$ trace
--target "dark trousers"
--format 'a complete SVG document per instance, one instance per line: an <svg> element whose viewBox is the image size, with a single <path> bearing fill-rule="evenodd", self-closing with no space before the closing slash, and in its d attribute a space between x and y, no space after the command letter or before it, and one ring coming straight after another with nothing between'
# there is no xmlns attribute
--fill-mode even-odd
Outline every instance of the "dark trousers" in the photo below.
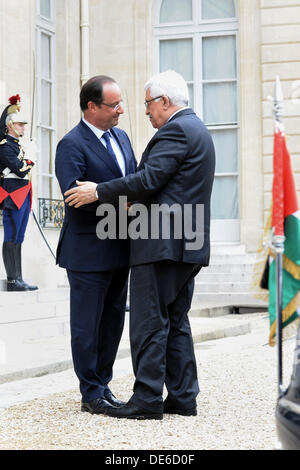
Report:
<svg viewBox="0 0 300 470"><path fill-rule="evenodd" d="M24 241L25 232L27 227L30 210L30 194L28 194L22 206L19 210L15 209L3 209L4 242L11 242L16 244Z"/></svg>
<svg viewBox="0 0 300 470"><path fill-rule="evenodd" d="M149 410L161 412L163 408L163 388L165 383L168 393L168 399L181 408L192 408L196 404L195 399L199 391L193 343L189 320L187 315L191 305L194 287L194 277L201 268L197 265L168 261L160 262L132 267L130 286L130 331L131 349L135 378L134 393L130 401Z"/></svg>
<svg viewBox="0 0 300 470"><path fill-rule="evenodd" d="M104 392L112 378L112 370L123 330L127 294L128 268L124 268L119 270L98 272L83 272L67 271L70 285L70 308L71 342L74 369L80 382L80 389L83 401L88 402L104 396Z"/></svg>

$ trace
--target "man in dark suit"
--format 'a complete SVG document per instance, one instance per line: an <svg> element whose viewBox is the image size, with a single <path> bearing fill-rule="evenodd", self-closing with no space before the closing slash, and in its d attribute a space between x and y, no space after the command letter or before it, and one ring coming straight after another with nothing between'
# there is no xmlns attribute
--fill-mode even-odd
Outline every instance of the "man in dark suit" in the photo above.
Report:
<svg viewBox="0 0 300 470"><path fill-rule="evenodd" d="M197 414L196 397L199 391L192 337L188 317L194 286L194 278L201 268L208 265L210 254L210 200L214 176L215 154L212 140L205 126L188 105L188 90L184 79L172 70L155 76L145 85L146 95L146 113L157 132L146 147L136 174L98 185L89 182L81 183L66 194L66 202L75 207L79 207L87 201L95 201L95 187L99 201L115 203L120 195L127 196L129 201L138 201L146 206L148 210L146 215L139 204L139 208L144 214L140 219L141 226L148 227L148 235L131 239L130 330L131 347L135 380L133 395L127 404L118 409L106 410L107 415L121 418L162 419L163 412L189 416ZM150 236L157 230L157 207L164 207L163 215L169 216L169 236L164 236L163 220L158 223L158 236ZM162 396L164 383L168 391L168 395L164 403ZM183 230L178 237L180 225ZM179 211L184 217L178 217ZM195 240L191 242L193 234Z"/></svg>
<svg viewBox="0 0 300 470"><path fill-rule="evenodd" d="M96 227L99 220L96 211L99 204L93 203L77 208L66 206L65 217L57 249L57 262L60 267L66 268L70 285L71 344L75 372L79 378L82 397L82 411L101 414L109 407L113 408L122 404L112 393L108 385L112 377L112 369L123 330L129 266L129 245L127 240L112 239L100 240L96 235ZM76 185L76 181L85 180L105 182L135 172L136 163L130 142L125 132L116 127L120 114L124 114L120 89L112 78L104 76L96 76L89 80L82 88L80 95L80 104L84 118L58 143L56 155L56 175L63 193Z"/></svg>

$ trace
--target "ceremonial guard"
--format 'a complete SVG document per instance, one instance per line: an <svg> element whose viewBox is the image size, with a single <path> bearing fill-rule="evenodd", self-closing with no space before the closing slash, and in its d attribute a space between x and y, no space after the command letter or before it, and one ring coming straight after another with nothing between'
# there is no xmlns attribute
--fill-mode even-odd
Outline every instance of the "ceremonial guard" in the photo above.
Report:
<svg viewBox="0 0 300 470"><path fill-rule="evenodd" d="M30 178L30 172L34 163L26 158L24 150L18 139L24 135L24 129L27 122L22 116L20 110L20 96L16 95L9 99L9 104L4 110L0 119L0 171L1 175L0 198L0 207L3 211L4 241L3 244L3 260L7 276L7 291L26 291L39 289L38 287L27 284L22 278L21 257L21 248L25 233L31 208L32 194L32 186Z"/></svg>

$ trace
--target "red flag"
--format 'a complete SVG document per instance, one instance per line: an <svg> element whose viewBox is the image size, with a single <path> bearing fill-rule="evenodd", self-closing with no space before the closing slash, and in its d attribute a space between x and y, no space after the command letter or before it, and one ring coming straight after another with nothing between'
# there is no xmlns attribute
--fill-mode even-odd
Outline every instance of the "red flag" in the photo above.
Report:
<svg viewBox="0 0 300 470"><path fill-rule="evenodd" d="M280 130L274 134L274 148L273 171L274 175L273 180L273 185L272 194L273 198L272 213L272 225L275 235L284 236L284 218L296 212L299 208L296 189L295 182L292 170L290 156L286 146L285 135Z"/></svg>

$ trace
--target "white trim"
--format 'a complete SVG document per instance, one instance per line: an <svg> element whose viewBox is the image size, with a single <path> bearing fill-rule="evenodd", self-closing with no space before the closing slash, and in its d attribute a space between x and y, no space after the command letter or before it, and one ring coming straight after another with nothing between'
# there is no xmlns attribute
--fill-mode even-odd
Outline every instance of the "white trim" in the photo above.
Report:
<svg viewBox="0 0 300 470"><path fill-rule="evenodd" d="M225 172L223 173L215 173L215 177L226 177L237 176L240 174L237 172Z"/></svg>
<svg viewBox="0 0 300 470"><path fill-rule="evenodd" d="M81 41L81 86L90 78L90 28L89 5L89 0L80 0L80 19Z"/></svg>
<svg viewBox="0 0 300 470"><path fill-rule="evenodd" d="M240 162L240 105L239 96L240 84L239 61L239 39L238 2L235 0L236 17L211 20L202 20L201 15L201 0L193 0L193 21L189 21L172 23L159 23L162 0L157 0L154 9L154 20L153 24L154 32L154 41L155 61L156 71L160 72L160 41L171 40L192 39L193 45L193 81L187 83L193 84L194 94L194 103L190 105L194 107L195 111L203 120L203 88L205 84L230 83L236 84L237 102L237 109L236 122L211 123L207 124L208 130L223 130L236 129L238 142L238 153L237 172L221 173L215 174L216 178L227 177L236 177L237 181L238 194L241 195L239 174ZM202 57L203 47L202 43L203 38L212 37L223 37L225 36L234 36L235 40L236 54L236 77L225 79L203 79L203 61ZM213 220L213 235L212 240L216 241L239 241L240 233L240 219L235 220ZM230 226L232 226L232 239L229 240ZM224 234L225 240L219 240L220 234ZM240 200L239 202L239 212L240 210ZM220 228L224 226L224 230Z"/></svg>
<svg viewBox="0 0 300 470"><path fill-rule="evenodd" d="M56 9L56 0L50 0L50 9L51 13L50 14L50 18L41 15L40 10L40 0L36 0L36 23L40 25L40 26L52 31L53 32L55 32L55 27L56 27L55 23Z"/></svg>
<svg viewBox="0 0 300 470"><path fill-rule="evenodd" d="M294 213L292 215L297 218L300 219L300 210L299 210Z"/></svg>
<svg viewBox="0 0 300 470"><path fill-rule="evenodd" d="M37 107L37 132L38 154L37 176L38 178L38 197L46 197L43 180L46 176L51 184L52 197L56 192L53 185L56 185L54 164L56 140L56 59L55 14L56 10L55 5L55 0L51 0L51 10L52 20L46 19L39 15L39 0L37 0L36 38L36 67ZM50 139L50 152L49 159L52 171L49 173L39 171L42 166L41 161L43 157L41 145L43 131L48 131ZM41 43L42 35L48 36L50 40L50 77L46 77L42 75L42 56ZM42 114L43 101L42 92L42 83L46 83L50 85L50 113L51 121L48 123L43 123L41 118Z"/></svg>
<svg viewBox="0 0 300 470"><path fill-rule="evenodd" d="M210 228L211 230L211 239L213 243L238 243L240 240L240 219L212 219Z"/></svg>
<svg viewBox="0 0 300 470"><path fill-rule="evenodd" d="M189 26L193 26L201 25L202 29L206 27L210 27L218 24L219 26L218 31L222 27L222 23L227 29L230 23L238 23L238 2L239 1L235 0L235 4L236 16L234 17L214 19L202 19L202 4L201 0L192 0L192 20L188 21L168 23L160 23L160 12L163 0L157 0L154 7L153 24L153 28L168 28Z"/></svg>

